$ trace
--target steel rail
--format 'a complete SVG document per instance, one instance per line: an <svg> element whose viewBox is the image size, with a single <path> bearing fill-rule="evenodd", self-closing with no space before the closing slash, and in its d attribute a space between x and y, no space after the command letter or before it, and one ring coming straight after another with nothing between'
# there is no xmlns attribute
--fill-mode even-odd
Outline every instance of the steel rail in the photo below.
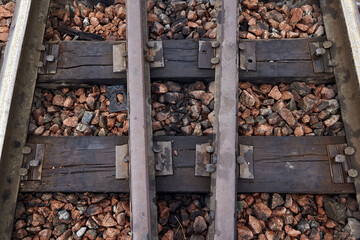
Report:
<svg viewBox="0 0 360 240"><path fill-rule="evenodd" d="M341 114L344 125L348 146L354 147L356 149L355 154L351 156L351 167L359 172L360 170L360 110L359 105L360 101L359 88L359 84L357 80L356 71L354 68L353 61L355 56L351 54L355 51L359 51L360 49L356 47L352 49L352 43L348 41L346 34L350 36L352 31L356 32L356 29L349 29L348 23L351 27L355 23L349 23L346 19L350 16L345 16L345 14L352 14L346 11L347 7L341 9L341 4L353 2L349 0L320 0L326 32L327 37L334 45L330 49L330 53L332 57L338 64L334 68L334 74L338 91ZM357 201L360 205L360 175L354 178ZM359 36L352 36L359 39ZM360 43L354 43L357 45Z"/></svg>
<svg viewBox="0 0 360 240"><path fill-rule="evenodd" d="M26 143L28 127L38 70L38 64L40 57L44 31L50 0L38 0L34 1L22 0L17 2L15 12L15 16L12 23L12 31L9 43L13 42L19 48L14 50L14 46L7 45L8 54L16 53L21 55L17 61L14 56L10 56L13 60L8 59L13 65L6 65L10 68L4 67L2 74L6 72L13 74L11 77L16 78L15 84L12 90L10 84L2 84L1 91L5 91L3 88L8 87L7 91L13 91L11 102L8 106L3 106L5 102L1 102L1 110L7 107L10 108L7 121L5 137L5 141L3 142L0 166L0 206L0 240L11 239L11 235L13 230L13 219L16 206L20 180L20 169L22 165L23 157L22 148ZM21 28L26 26L25 37L14 29ZM30 12L26 13L28 7L27 2L31 2ZM21 37L25 40L20 46ZM28 21L25 23L25 14ZM4 112L1 117L5 119ZM2 126L0 130L5 130ZM18 67L17 71L14 70Z"/></svg>
<svg viewBox="0 0 360 240"><path fill-rule="evenodd" d="M31 3L31 0L20 0L16 4L14 15L10 29L10 32L4 56L4 61L1 69L0 80L0 163L1 161L2 155L5 139L5 135L8 123L9 116L13 95L16 78L19 65L20 57L24 39L26 27L28 21Z"/></svg>
<svg viewBox="0 0 360 240"><path fill-rule="evenodd" d="M147 37L147 24L145 0L126 0L127 22L127 45L128 59L127 84L129 101L129 142L130 164L130 187L131 209L131 216L132 240L157 239L157 220L155 188L155 177L154 156L152 150L152 131L150 113L150 88L149 63L145 61L145 53Z"/></svg>
<svg viewBox="0 0 360 240"><path fill-rule="evenodd" d="M228 0L221 0L219 5L217 34L218 32L217 40L220 44L217 55L220 57L220 63L216 65L215 74L216 89L215 108L217 116L217 122L215 126L216 135L214 144L215 146L216 165L216 170L211 177L211 186L213 195L211 201L211 206L215 211L214 221L209 232L209 238L216 240L236 240L236 174L237 130L237 112L238 78L238 49L237 45L238 29L237 23L238 7L238 1Z"/></svg>
<svg viewBox="0 0 360 240"><path fill-rule="evenodd" d="M358 7L359 2L355 2L355 0L340 0L340 2L342 13L344 19L347 32L347 36L349 40L354 66L355 73L356 73L359 90L360 94L360 26L359 11Z"/></svg>

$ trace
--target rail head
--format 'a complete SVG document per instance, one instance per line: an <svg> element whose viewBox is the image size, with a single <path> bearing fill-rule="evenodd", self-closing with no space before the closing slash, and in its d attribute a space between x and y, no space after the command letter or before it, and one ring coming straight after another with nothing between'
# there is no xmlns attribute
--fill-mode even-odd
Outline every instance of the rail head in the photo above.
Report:
<svg viewBox="0 0 360 240"><path fill-rule="evenodd" d="M9 116L13 95L16 78L19 65L20 57L24 39L26 29L29 17L31 2L31 0L21 0L16 3L15 11L13 20L10 28L10 32L4 55L4 61L1 69L0 78L0 163L1 161L3 148L5 139L5 135L7 128Z"/></svg>
<svg viewBox="0 0 360 240"><path fill-rule="evenodd" d="M340 0L341 12L345 23L347 35L350 45L352 58L357 79L357 83L359 88L359 95L360 93L360 13L359 15L360 7L360 1L350 0Z"/></svg>

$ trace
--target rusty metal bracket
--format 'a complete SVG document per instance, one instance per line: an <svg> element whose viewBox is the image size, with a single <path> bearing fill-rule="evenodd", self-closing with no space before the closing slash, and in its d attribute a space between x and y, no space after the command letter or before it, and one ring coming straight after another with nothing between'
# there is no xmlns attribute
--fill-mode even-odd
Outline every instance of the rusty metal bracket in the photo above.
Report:
<svg viewBox="0 0 360 240"><path fill-rule="evenodd" d="M26 174L23 175L21 180L41 180L42 171L44 158L45 148L45 144L27 144L29 145L27 146L31 148L31 150L29 153L24 155L23 168L27 170Z"/></svg>
<svg viewBox="0 0 360 240"><path fill-rule="evenodd" d="M211 41L199 41L198 63L198 68L201 69L210 69L214 68L212 63L211 60L216 57L216 53L215 49L217 45L215 43L217 42Z"/></svg>
<svg viewBox="0 0 360 240"><path fill-rule="evenodd" d="M254 171L253 152L254 154L253 146L243 145L244 144L239 144L239 155L237 158L237 163L238 163L240 167L240 171L239 171L241 180L242 179L254 179Z"/></svg>
<svg viewBox="0 0 360 240"><path fill-rule="evenodd" d="M130 178L129 177L129 155L128 144L123 144L125 145L116 146L115 168L115 173L116 179L121 179L121 180Z"/></svg>
<svg viewBox="0 0 360 240"><path fill-rule="evenodd" d="M147 41L148 53L147 58L150 63L150 67L153 68L163 68L164 66L164 60L163 45L162 41L149 41L148 43Z"/></svg>
<svg viewBox="0 0 360 240"><path fill-rule="evenodd" d="M127 111L127 94L126 89L124 85L114 85L112 86L107 86L107 88L106 97L110 100L109 111L109 112L113 113L114 112ZM119 101L118 96L120 94L122 95L121 100L122 101Z"/></svg>
<svg viewBox="0 0 360 240"><path fill-rule="evenodd" d="M256 71L256 64L257 66L256 59L256 42L252 41L251 42L245 41L241 41L238 46L240 51L240 62L239 60L240 66L240 70L247 71Z"/></svg>
<svg viewBox="0 0 360 240"><path fill-rule="evenodd" d="M206 143L202 144L196 144L196 149L195 168L195 176L209 177L211 172L214 172L210 170L215 170L212 166L211 154L213 151L211 144L212 143Z"/></svg>
<svg viewBox="0 0 360 240"><path fill-rule="evenodd" d="M172 142L170 141L160 141L158 142L154 142L153 147L154 154L155 160L155 164L156 176L164 176L173 175L173 169L172 148Z"/></svg>
<svg viewBox="0 0 360 240"><path fill-rule="evenodd" d="M333 183L353 183L354 179L350 176L348 175L348 171L352 168L351 163L351 156L347 155L345 149L347 148L347 144L339 144L335 145L327 145L327 150L330 168L330 171Z"/></svg>
<svg viewBox="0 0 360 240"><path fill-rule="evenodd" d="M125 72L127 67L127 56L126 43L124 42L114 45L113 46L113 71L114 73L121 72Z"/></svg>
<svg viewBox="0 0 360 240"><path fill-rule="evenodd" d="M45 44L44 47L45 48L42 52L40 61L41 63L40 68L38 72L40 74L56 74L57 70L58 61L59 55L59 51L60 47L59 44Z"/></svg>
<svg viewBox="0 0 360 240"><path fill-rule="evenodd" d="M313 42L309 43L309 46L313 64L313 68L315 73L329 73L333 72L333 70L331 58L329 48L332 47L331 42L327 41L323 42Z"/></svg>

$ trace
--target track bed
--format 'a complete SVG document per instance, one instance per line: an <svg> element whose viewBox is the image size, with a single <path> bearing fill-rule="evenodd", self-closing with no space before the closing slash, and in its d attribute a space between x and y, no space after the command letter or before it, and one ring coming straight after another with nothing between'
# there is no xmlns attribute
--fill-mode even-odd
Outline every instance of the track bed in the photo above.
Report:
<svg viewBox="0 0 360 240"><path fill-rule="evenodd" d="M357 150L360 124L359 95L348 49L342 22L334 18L334 11L340 16L340 10L333 0L290 2L245 0L238 3L230 0L217 1L94 1L72 2L42 0L31 5L30 16L39 16L37 25L29 22L22 51L1 161L0 175L1 211L5 217L0 219L0 234L17 239L163 239L287 239L355 239L360 218L355 198L359 199L359 154Z"/></svg>

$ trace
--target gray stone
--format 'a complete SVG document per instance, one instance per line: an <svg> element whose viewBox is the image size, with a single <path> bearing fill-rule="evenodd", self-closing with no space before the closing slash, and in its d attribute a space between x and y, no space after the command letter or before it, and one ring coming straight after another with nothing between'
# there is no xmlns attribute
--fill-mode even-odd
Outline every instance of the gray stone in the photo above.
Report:
<svg viewBox="0 0 360 240"><path fill-rule="evenodd" d="M95 115L94 112L90 111L85 111L83 116L81 122L87 125L90 123L94 116Z"/></svg>
<svg viewBox="0 0 360 240"><path fill-rule="evenodd" d="M196 234L195 234L191 236L190 239L191 240L205 240L204 236Z"/></svg>
<svg viewBox="0 0 360 240"><path fill-rule="evenodd" d="M355 238L355 239L359 239L360 237L360 222L354 218L348 218L348 222L346 226L345 225L345 230L349 232L351 236Z"/></svg>
<svg viewBox="0 0 360 240"><path fill-rule="evenodd" d="M164 100L166 103L175 104L180 101L184 98L184 94L175 92L168 92L163 95L164 96Z"/></svg>
<svg viewBox="0 0 360 240"><path fill-rule="evenodd" d="M272 110L269 108L263 108L261 109L260 110L260 115L264 116L268 116L268 115L272 114Z"/></svg>
<svg viewBox="0 0 360 240"><path fill-rule="evenodd" d="M336 99L332 99L330 100L329 101L329 107L326 108L326 110L332 114L336 114L339 108L339 104L337 100Z"/></svg>
<svg viewBox="0 0 360 240"><path fill-rule="evenodd" d="M262 124L265 124L266 123L266 119L262 116L258 116L255 120L255 122Z"/></svg>
<svg viewBox="0 0 360 240"><path fill-rule="evenodd" d="M70 215L68 211L64 210L62 210L58 212L59 216L59 220L65 220L65 221L70 219Z"/></svg>
<svg viewBox="0 0 360 240"><path fill-rule="evenodd" d="M346 206L343 205L339 203L332 199L328 198L324 198L323 203L324 201L324 206L327 216L332 219L336 221L341 223L344 222L344 221L346 217Z"/></svg>
<svg viewBox="0 0 360 240"><path fill-rule="evenodd" d="M245 119L245 120L247 124L251 124L250 125L255 123L255 121L253 117L251 116L250 116Z"/></svg>
<svg viewBox="0 0 360 240"><path fill-rule="evenodd" d="M247 107L250 108L255 105L255 100L253 96L245 90L244 90L240 96L240 103L241 103Z"/></svg>
<svg viewBox="0 0 360 240"><path fill-rule="evenodd" d="M296 229L300 231L301 233L305 233L308 230L310 230L310 226L308 222L307 222L303 219L302 218L296 226Z"/></svg>
<svg viewBox="0 0 360 240"><path fill-rule="evenodd" d="M80 204L79 203L76 207L80 214L83 214L87 209L88 208L84 205Z"/></svg>
<svg viewBox="0 0 360 240"><path fill-rule="evenodd" d="M44 125L46 123L48 123L52 121L52 117L48 114L46 113L44 116L43 121Z"/></svg>
<svg viewBox="0 0 360 240"><path fill-rule="evenodd" d="M85 233L87 229L87 227L81 227L83 228L79 228L81 229L76 232L77 237L79 237L79 238L83 236Z"/></svg>
<svg viewBox="0 0 360 240"><path fill-rule="evenodd" d="M81 122L77 124L79 125L76 126L76 130L80 132L83 132L88 129L88 125L85 124Z"/></svg>
<svg viewBox="0 0 360 240"><path fill-rule="evenodd" d="M311 91L311 89L306 83L302 82L294 82L290 84L290 87L295 90L295 91L299 93L300 96L304 96L309 94Z"/></svg>
<svg viewBox="0 0 360 240"><path fill-rule="evenodd" d="M312 220L310 222L310 226L311 228L315 228L320 227L320 223L316 222L318 221Z"/></svg>

